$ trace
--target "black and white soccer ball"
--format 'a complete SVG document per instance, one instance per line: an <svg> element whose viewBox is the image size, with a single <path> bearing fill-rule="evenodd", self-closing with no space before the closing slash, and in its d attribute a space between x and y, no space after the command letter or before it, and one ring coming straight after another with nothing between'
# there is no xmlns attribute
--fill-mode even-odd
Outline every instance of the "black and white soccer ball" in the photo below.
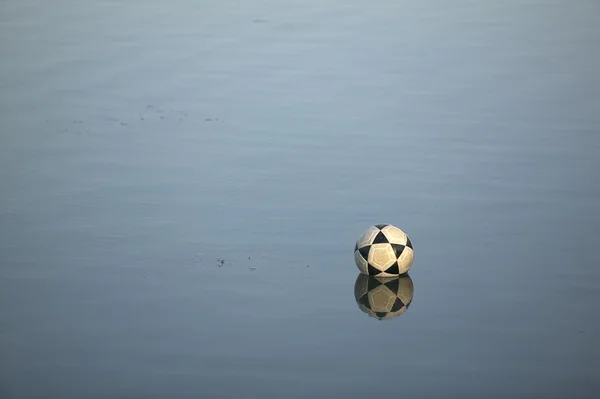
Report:
<svg viewBox="0 0 600 399"><path fill-rule="evenodd" d="M363 274L359 274L354 287L355 298L359 308L370 316L382 320L386 320L403 314L408 308L412 301L414 293L414 285L409 275L405 274L401 276L391 277L386 277L368 276Z"/></svg>
<svg viewBox="0 0 600 399"><path fill-rule="evenodd" d="M367 229L356 242L354 254L356 264L360 272L364 274L383 277L395 276L406 273L411 267L414 257L413 246L410 239L406 233L400 229L392 225L386 224L378 224Z"/></svg>

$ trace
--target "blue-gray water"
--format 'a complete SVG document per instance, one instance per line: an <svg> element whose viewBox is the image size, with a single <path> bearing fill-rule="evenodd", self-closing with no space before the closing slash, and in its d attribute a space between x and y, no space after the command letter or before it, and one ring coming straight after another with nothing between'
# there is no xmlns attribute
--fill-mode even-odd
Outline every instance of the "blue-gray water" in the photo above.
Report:
<svg viewBox="0 0 600 399"><path fill-rule="evenodd" d="M1 398L371 398L379 396L421 398L592 398L600 395L600 136L600 6L596 0L414 1L309 0L305 1L5 0L0 2L0 389ZM411 272L415 299L404 315L379 322L358 309L353 290L358 271L353 262L354 241L366 227L378 223L393 223L409 233L417 254Z"/></svg>

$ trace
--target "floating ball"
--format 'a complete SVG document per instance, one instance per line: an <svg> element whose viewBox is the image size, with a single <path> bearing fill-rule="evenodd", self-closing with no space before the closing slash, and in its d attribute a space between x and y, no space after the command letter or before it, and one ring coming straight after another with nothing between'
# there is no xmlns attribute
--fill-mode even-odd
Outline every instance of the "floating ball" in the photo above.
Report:
<svg viewBox="0 0 600 399"><path fill-rule="evenodd" d="M356 264L360 272L364 274L385 277L396 276L406 273L410 268L412 264L414 256L413 247L410 239L407 234L400 229L392 225L386 224L379 224L368 229L359 237L356 243L354 254Z"/></svg>
<svg viewBox="0 0 600 399"><path fill-rule="evenodd" d="M408 308L412 301L414 290L413 282L408 274L394 277L387 277L369 276L362 274L358 275L354 288L355 298L359 308L370 316L382 320L386 320L403 314Z"/></svg>

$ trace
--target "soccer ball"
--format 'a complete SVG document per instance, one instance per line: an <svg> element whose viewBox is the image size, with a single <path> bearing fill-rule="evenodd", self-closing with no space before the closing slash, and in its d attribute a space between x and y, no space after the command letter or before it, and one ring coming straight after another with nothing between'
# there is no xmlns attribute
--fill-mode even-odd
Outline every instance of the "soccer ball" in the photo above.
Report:
<svg viewBox="0 0 600 399"><path fill-rule="evenodd" d="M360 272L364 274L385 277L400 275L406 273L410 268L412 264L414 256L413 247L410 238L400 229L392 225L384 224L378 224L367 229L356 242L354 254L356 264Z"/></svg>
<svg viewBox="0 0 600 399"><path fill-rule="evenodd" d="M356 301L360 309L372 317L382 320L386 320L403 314L408 308L412 300L414 293L414 288L412 280L408 274L394 277L386 277L368 276L360 273L355 284L354 290Z"/></svg>

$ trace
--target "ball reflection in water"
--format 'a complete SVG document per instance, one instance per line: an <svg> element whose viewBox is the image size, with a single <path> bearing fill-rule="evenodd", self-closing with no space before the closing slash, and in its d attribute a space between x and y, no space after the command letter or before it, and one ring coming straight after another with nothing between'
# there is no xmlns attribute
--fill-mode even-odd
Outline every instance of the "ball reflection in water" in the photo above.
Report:
<svg viewBox="0 0 600 399"><path fill-rule="evenodd" d="M382 320L387 320L398 316L404 313L408 308L412 300L414 293L414 288L412 280L408 274L395 277L384 277L370 276L363 274L358 275L354 288L355 298L360 309L372 317Z"/></svg>

